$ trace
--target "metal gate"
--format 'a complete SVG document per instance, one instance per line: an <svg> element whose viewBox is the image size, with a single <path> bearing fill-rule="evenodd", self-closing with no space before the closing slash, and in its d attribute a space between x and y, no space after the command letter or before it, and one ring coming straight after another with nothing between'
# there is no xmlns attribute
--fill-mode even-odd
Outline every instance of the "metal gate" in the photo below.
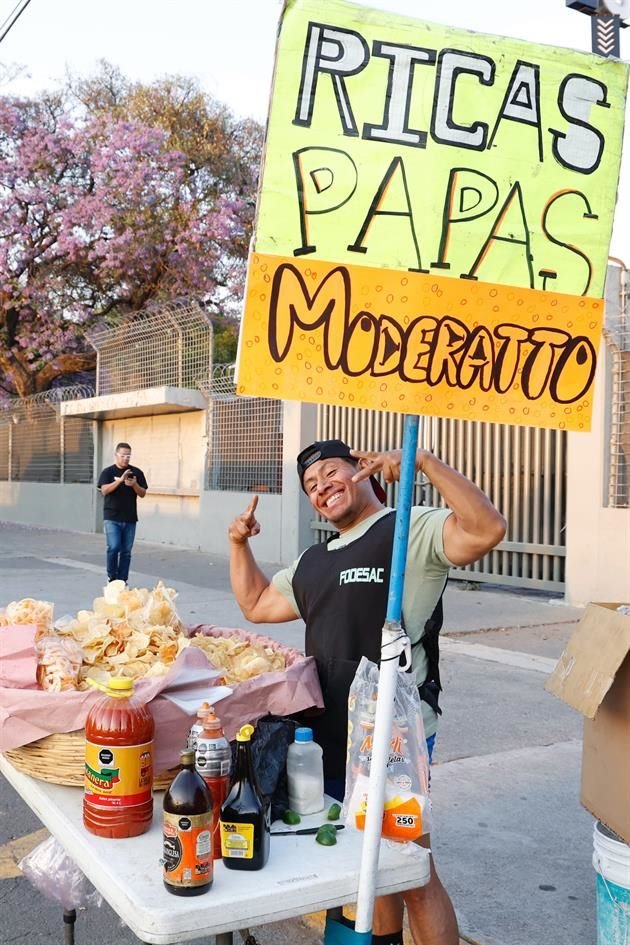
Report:
<svg viewBox="0 0 630 945"><path fill-rule="evenodd" d="M438 418L420 418L419 445L431 451L477 484L504 515L508 524L505 540L480 561L464 568L453 568L451 574L454 578L551 591L563 591L565 569L566 433L560 431ZM318 410L318 439L341 438L356 448L380 450L400 447L402 443L403 417L397 414L342 407L320 406ZM417 480L413 502L428 505L443 505L438 494L426 480ZM319 519L311 524L319 541L326 539L334 527ZM397 484L387 487L389 505L396 505L397 488Z"/></svg>

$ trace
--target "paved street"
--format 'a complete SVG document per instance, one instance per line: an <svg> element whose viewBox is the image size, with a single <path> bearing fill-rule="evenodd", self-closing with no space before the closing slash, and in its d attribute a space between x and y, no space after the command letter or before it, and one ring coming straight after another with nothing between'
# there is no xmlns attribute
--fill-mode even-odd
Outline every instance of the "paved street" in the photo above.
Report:
<svg viewBox="0 0 630 945"><path fill-rule="evenodd" d="M578 800L581 741L581 718L544 691L544 682L581 612L557 599L452 582L447 591L443 637L442 675L445 692L432 784L435 821L433 844L439 871L454 900L463 936L482 945L593 945L595 938L594 872L592 866L592 818L581 808ZM27 596L54 600L56 617L90 605L105 581L103 537L0 524L0 605ZM179 591L178 608L184 621L257 629L289 645L302 645L301 621L279 627L252 627L244 621L231 598L225 558L138 541L133 553L131 586L152 586L159 577ZM0 944L55 945L64 939L59 907L35 894L14 863L44 836L39 822L6 782L0 781L0 897L4 915L12 918L0 926ZM137 941L105 905L80 912L76 933L77 945L134 945ZM260 945L288 942L308 945L320 936L319 916L258 930ZM275 566L269 562L263 569L271 574Z"/></svg>

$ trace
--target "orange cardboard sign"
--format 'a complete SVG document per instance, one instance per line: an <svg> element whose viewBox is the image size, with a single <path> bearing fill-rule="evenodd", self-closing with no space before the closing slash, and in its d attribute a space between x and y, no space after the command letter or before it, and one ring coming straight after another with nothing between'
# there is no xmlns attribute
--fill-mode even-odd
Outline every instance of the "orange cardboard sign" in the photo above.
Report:
<svg viewBox="0 0 630 945"><path fill-rule="evenodd" d="M576 430L587 430L603 306L600 300L441 277L436 275L335 264L321 261L252 254L247 295L248 317L240 332L242 353L237 389L240 393L411 413Z"/></svg>

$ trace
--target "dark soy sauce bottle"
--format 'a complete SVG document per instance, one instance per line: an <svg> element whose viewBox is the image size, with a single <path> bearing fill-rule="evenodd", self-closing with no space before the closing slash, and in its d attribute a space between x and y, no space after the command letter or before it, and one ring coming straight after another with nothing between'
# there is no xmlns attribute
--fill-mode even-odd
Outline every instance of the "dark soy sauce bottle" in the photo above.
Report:
<svg viewBox="0 0 630 945"><path fill-rule="evenodd" d="M189 749L181 752L181 769L165 794L163 804L163 881L167 891L180 896L195 896L206 892L213 882L213 797L202 777L195 769L195 751Z"/></svg>
<svg viewBox="0 0 630 945"><path fill-rule="evenodd" d="M264 867L268 859L270 844L270 818L269 807L260 794L253 766L251 754L251 739L254 729L252 725L244 725L236 735L237 745L236 763L229 791L221 809L221 818L220 822L222 858L225 868L240 870L258 870Z"/></svg>

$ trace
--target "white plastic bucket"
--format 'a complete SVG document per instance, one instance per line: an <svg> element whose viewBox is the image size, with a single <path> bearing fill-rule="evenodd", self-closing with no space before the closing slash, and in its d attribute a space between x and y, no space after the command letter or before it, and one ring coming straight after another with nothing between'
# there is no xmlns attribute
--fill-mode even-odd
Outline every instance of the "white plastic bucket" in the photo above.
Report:
<svg viewBox="0 0 630 945"><path fill-rule="evenodd" d="M597 931L597 945L630 945L630 847L598 821L594 826L593 836L594 840L593 865L597 873L596 887Z"/></svg>

